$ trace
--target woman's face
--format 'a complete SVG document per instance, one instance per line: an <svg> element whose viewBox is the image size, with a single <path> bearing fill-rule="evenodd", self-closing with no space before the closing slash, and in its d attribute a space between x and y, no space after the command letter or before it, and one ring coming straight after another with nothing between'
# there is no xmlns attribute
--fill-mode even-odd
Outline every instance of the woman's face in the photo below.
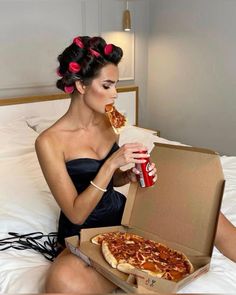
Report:
<svg viewBox="0 0 236 295"><path fill-rule="evenodd" d="M92 108L98 112L103 113L105 112L105 106L108 104L112 104L114 103L117 96L116 85L118 81L119 74L118 67L113 64L107 64L107 65L103 67L100 71L99 75L97 78L93 79L90 85L86 87L84 98L86 103Z"/></svg>

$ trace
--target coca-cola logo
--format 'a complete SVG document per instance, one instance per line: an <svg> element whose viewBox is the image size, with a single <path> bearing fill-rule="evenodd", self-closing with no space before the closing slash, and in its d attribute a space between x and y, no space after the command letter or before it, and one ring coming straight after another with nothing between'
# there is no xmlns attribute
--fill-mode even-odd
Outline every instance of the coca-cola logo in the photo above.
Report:
<svg viewBox="0 0 236 295"><path fill-rule="evenodd" d="M146 172L149 172L151 164L148 162L146 166Z"/></svg>

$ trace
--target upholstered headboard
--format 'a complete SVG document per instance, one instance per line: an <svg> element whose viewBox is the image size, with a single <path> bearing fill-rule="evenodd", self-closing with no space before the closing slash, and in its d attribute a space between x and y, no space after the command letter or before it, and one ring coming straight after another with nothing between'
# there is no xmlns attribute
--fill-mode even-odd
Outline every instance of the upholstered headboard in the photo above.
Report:
<svg viewBox="0 0 236 295"><path fill-rule="evenodd" d="M24 97L0 99L0 123L7 123L15 119L22 117L47 116L59 117L64 114L68 107L70 102L70 100L67 94L51 94L49 95L43 95ZM138 86L127 86L123 87L117 87L118 97L116 101L116 105L119 111L125 114L128 120L128 124L133 125L138 125Z"/></svg>

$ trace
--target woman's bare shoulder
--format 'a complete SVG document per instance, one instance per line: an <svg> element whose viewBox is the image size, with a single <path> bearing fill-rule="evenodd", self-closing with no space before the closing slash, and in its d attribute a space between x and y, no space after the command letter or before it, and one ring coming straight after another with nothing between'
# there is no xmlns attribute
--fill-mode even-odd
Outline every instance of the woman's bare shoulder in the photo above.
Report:
<svg viewBox="0 0 236 295"><path fill-rule="evenodd" d="M58 134L57 129L53 126L52 126L47 129L41 132L36 139L36 144L48 144L54 142L58 140Z"/></svg>
<svg viewBox="0 0 236 295"><path fill-rule="evenodd" d="M62 149L61 137L60 132L56 125L52 125L52 126L45 130L41 133L39 135L36 139L35 144L36 151L37 153L41 152L45 153L46 152L53 152L56 156L56 154L60 154Z"/></svg>

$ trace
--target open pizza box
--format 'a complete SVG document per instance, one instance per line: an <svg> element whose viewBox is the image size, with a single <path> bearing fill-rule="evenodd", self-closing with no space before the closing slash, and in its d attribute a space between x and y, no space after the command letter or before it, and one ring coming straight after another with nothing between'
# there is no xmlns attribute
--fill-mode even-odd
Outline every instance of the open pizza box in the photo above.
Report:
<svg viewBox="0 0 236 295"><path fill-rule="evenodd" d="M220 161L219 155L212 151L198 148L161 144L156 144L150 156L152 161L156 163L158 174L158 181L154 186L147 188L142 188L137 184L131 184L130 186L121 226L83 229L79 241L77 235L66 239L67 247L74 253L93 266L104 276L128 293L138 293L159 292L166 293L175 292L209 270L212 253L224 186L224 177ZM128 275L112 268L105 260L102 254L100 245L91 244L91 238L100 233L109 232L117 230L131 232L164 244L176 250L183 252L190 260L194 267L194 272L181 280L176 282L151 276L146 273L137 270L132 274Z"/></svg>

